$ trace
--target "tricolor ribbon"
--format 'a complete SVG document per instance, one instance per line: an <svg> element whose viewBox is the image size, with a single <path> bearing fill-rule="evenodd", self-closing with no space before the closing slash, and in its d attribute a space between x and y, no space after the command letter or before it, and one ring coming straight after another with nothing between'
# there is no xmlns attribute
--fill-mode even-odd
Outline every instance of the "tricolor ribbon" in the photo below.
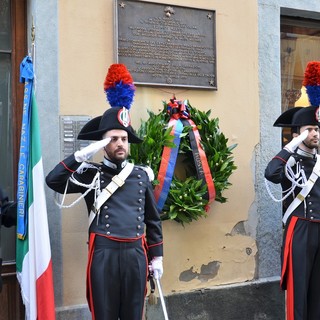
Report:
<svg viewBox="0 0 320 320"><path fill-rule="evenodd" d="M207 186L207 197L210 204L215 198L215 187L205 153L200 142L201 138L197 127L191 119L185 103L183 103L174 99L171 99L167 107L167 111L170 115L170 118L168 126L172 128L171 135L174 135L174 140L175 148L166 147L165 145L163 149L162 158L159 169L158 178L159 183L155 188L154 193L157 204L158 210L162 210L166 201L169 191L174 172L175 167L180 145L181 135L184 126L192 126L192 130L189 131L190 144L192 151L198 178L203 180L203 181Z"/></svg>
<svg viewBox="0 0 320 320"><path fill-rule="evenodd" d="M164 146L162 156L162 158L159 170L158 177L159 184L155 188L154 193L157 203L158 210L162 210L168 195L173 175L175 167L179 149L180 141L180 136L183 129L183 125L180 119L176 119L172 118L169 122L168 126L173 127L171 131L171 135L174 135L174 141L175 147L171 148L167 146Z"/></svg>
<svg viewBox="0 0 320 320"><path fill-rule="evenodd" d="M23 107L22 124L20 145L20 149L18 169L18 177L17 200L17 235L19 239L24 239L27 231L28 209L28 203L27 199L28 195L27 191L28 189L29 149L29 134L30 124L31 102L34 75L31 57L26 56L20 64L20 82L25 84L24 90Z"/></svg>

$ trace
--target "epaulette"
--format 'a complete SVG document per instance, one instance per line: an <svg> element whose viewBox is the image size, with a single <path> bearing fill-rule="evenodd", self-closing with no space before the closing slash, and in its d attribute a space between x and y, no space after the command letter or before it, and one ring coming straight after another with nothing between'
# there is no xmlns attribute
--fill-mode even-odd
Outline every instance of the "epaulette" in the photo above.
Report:
<svg viewBox="0 0 320 320"><path fill-rule="evenodd" d="M136 165L136 167L140 168L146 172L149 178L149 179L151 183L154 179L155 178L153 170L151 169L152 168L146 165Z"/></svg>
<svg viewBox="0 0 320 320"><path fill-rule="evenodd" d="M296 163L297 161L294 155L291 155L287 161L287 165L291 167L293 167Z"/></svg>

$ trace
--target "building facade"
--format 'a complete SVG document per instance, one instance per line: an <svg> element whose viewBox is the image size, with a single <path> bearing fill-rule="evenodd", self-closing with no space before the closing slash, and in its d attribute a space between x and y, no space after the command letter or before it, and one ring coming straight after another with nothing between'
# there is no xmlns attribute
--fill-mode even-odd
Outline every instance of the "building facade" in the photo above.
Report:
<svg viewBox="0 0 320 320"><path fill-rule="evenodd" d="M211 116L219 118L220 128L229 140L230 145L235 143L234 156L237 167L230 180L232 185L224 194L228 200L225 204L213 203L206 217L183 227L174 221L163 222L165 250L162 284L170 319L285 319L285 295L279 290L280 268L280 252L282 235L281 204L271 201L265 187L264 170L269 160L282 147L281 131L272 124L284 108L284 90L299 89L299 76L295 78L298 87L293 88L292 82L286 80L287 88L282 86L289 73L284 61L291 43L283 43L284 35L294 32L288 26L291 22L304 30L317 29L314 25L320 20L320 2L316 0L236 0L216 1L200 0L195 3L191 0L173 1L158 0L157 3L213 10L216 16L217 90L204 90L185 87L179 88L138 86L131 113L134 128L139 128L141 118L147 120L147 110L156 111L175 94L178 99L188 99L193 106L204 111L211 110ZM29 0L26 2L27 31L27 48L31 48L31 27L35 25L35 55L36 91L42 136L42 152L45 173L49 172L63 157L62 148L62 122L65 117L93 117L102 114L108 107L103 90L103 82L109 65L115 63L114 14L114 0L96 0L91 2L79 0L49 0L45 1ZM59 210L54 201L54 193L46 188L54 275L56 309L58 319L90 319L85 296L85 273L87 254L87 217L84 205L80 204L70 209ZM163 319L159 304L146 306L146 319ZM315 46L311 59L320 60L320 48ZM304 68L305 60L301 65L300 78ZM320 37L319 30L314 37Z"/></svg>

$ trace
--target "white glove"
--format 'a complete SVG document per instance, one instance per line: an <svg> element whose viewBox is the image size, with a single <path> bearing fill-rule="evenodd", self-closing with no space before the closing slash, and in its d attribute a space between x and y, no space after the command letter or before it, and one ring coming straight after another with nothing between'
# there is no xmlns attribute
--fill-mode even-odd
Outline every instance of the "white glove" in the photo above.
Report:
<svg viewBox="0 0 320 320"><path fill-rule="evenodd" d="M93 143L87 146L82 149L75 152L74 155L77 162L81 162L86 161L90 158L97 152L101 149L105 147L111 140L110 136L99 141Z"/></svg>
<svg viewBox="0 0 320 320"><path fill-rule="evenodd" d="M306 130L303 132L298 136L293 138L284 148L288 151L292 153L294 153L294 152L299 145L306 139L310 131Z"/></svg>
<svg viewBox="0 0 320 320"><path fill-rule="evenodd" d="M150 265L149 264L149 269L155 279L159 279L162 277L163 273L163 262L162 264L163 257L161 256L157 256L152 259Z"/></svg>

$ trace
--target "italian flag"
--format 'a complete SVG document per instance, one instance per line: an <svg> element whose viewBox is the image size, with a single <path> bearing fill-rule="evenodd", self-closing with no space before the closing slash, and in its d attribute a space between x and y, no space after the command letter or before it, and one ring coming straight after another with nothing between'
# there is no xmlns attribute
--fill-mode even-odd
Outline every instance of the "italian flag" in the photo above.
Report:
<svg viewBox="0 0 320 320"><path fill-rule="evenodd" d="M44 176L41 152L40 136L37 107L34 95L32 95L30 115L29 147L29 155L27 197L27 218L26 235L24 239L17 239L16 261L17 271L17 277L20 284L22 297L26 310L26 319L35 320L50 320L55 319L55 314L54 295L52 266L50 242L47 215L46 202L44 188Z"/></svg>

